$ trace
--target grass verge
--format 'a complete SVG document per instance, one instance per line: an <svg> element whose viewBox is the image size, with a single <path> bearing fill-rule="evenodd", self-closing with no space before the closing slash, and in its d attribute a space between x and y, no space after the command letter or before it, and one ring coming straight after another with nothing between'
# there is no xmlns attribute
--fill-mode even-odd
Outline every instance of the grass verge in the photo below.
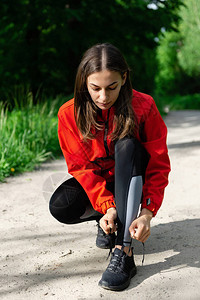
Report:
<svg viewBox="0 0 200 300"><path fill-rule="evenodd" d="M48 159L57 157L61 155L61 152L57 135L57 113L58 109L66 100L57 99L52 101L47 101L42 104L33 105L31 94L29 94L29 99L26 100L28 104L22 107L18 105L11 111L0 101L0 178L0 182L4 181L6 177L27 171L31 171L37 166Z"/></svg>

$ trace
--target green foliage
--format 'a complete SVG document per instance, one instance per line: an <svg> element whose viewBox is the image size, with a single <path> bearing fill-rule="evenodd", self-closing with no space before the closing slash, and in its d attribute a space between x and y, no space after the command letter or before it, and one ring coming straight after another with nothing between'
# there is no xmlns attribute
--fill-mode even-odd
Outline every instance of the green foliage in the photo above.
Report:
<svg viewBox="0 0 200 300"><path fill-rule="evenodd" d="M89 47L96 43L108 41L119 47L126 57L134 73L133 80L134 87L147 92L152 90L156 68L155 49L157 45L155 39L162 27L170 30L178 20L177 13L181 0L156 1L148 0L103 0L99 1L87 0L62 0L58 1L26 0L16 0L14 6L11 0L2 1L0 3L0 76L1 80L0 97L4 102L7 98L7 92L13 92L14 86L29 86L35 101L40 95L39 91L46 95L68 94L73 91L74 82L76 70L83 52ZM157 9L149 9L152 1Z"/></svg>
<svg viewBox="0 0 200 300"><path fill-rule="evenodd" d="M18 107L9 112L7 107L0 101L0 111L1 115L0 126L1 138L0 151L0 181L9 176L10 175L32 170L42 162L50 158L59 156L61 152L57 136L57 113L58 107L63 103L58 99L51 101L47 101L42 104L33 105L32 95L29 95L28 105L22 107L18 103Z"/></svg>
<svg viewBox="0 0 200 300"><path fill-rule="evenodd" d="M200 4L198 0L184 0L185 5L181 7L180 14L181 21L177 27L177 32L165 32L160 38L160 44L157 50L157 58L159 66L159 71L156 77L156 92L163 94L172 94L176 93L185 94L191 93L191 94L199 92L200 70L200 53L199 49L200 45Z"/></svg>
<svg viewBox="0 0 200 300"><path fill-rule="evenodd" d="M182 22L180 24L180 31L182 39L182 43L180 46L180 50L177 54L180 65L188 76L192 76L194 77L198 76L200 80L200 53L199 49L200 45L200 0L190 0L184 3L188 6L182 7L180 14L182 18Z"/></svg>
<svg viewBox="0 0 200 300"><path fill-rule="evenodd" d="M181 76L181 72L182 72L178 62L177 53L179 50L179 41L180 37L179 33L173 32L165 32L165 34L161 37L160 38L160 45L157 50L157 58L159 62L158 71L156 75L156 89L157 93L162 94L166 94L164 93L170 94L171 91L176 92L178 92L180 87Z"/></svg>
<svg viewBox="0 0 200 300"><path fill-rule="evenodd" d="M175 110L194 109L199 110L200 108L200 94L196 94L182 95L177 94L175 95L154 95L154 97L155 99L160 112L164 115L165 114L169 111L171 110Z"/></svg>

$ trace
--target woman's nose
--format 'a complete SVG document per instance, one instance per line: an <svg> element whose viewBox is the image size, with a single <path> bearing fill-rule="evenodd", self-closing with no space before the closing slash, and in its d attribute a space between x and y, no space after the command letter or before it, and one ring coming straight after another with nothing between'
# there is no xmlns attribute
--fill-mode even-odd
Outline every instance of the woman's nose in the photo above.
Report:
<svg viewBox="0 0 200 300"><path fill-rule="evenodd" d="M100 92L100 100L105 101L107 98L107 94L105 90L103 88Z"/></svg>

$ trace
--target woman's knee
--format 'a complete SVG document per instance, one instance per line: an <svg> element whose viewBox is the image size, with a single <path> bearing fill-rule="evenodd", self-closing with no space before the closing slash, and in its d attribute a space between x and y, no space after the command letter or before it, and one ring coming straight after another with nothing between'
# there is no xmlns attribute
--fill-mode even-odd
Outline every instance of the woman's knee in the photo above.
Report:
<svg viewBox="0 0 200 300"><path fill-rule="evenodd" d="M75 181L75 180L76 179L72 178L61 184L61 185L53 194L50 200L49 207L50 212L52 216L58 220L60 222L67 224L71 224L85 212L85 206L82 200L82 199L84 195L82 195L82 190Z"/></svg>
<svg viewBox="0 0 200 300"><path fill-rule="evenodd" d="M130 168L132 164L137 151L138 151L138 143L136 139L135 138L131 138L125 137L125 138L118 140L115 145L115 163L118 168L122 169L126 168Z"/></svg>
<svg viewBox="0 0 200 300"><path fill-rule="evenodd" d="M120 171L126 169L132 169L134 174L144 174L145 172L148 160L147 153L143 146L141 144L136 138L130 137L125 137L125 138L118 140L115 145L115 158L116 170Z"/></svg>
<svg viewBox="0 0 200 300"><path fill-rule="evenodd" d="M66 215L64 214L64 210L61 208L56 207L50 204L49 205L49 210L52 216L57 220L62 223L68 224L68 219Z"/></svg>
<svg viewBox="0 0 200 300"><path fill-rule="evenodd" d="M140 144L140 143L136 138L132 137L125 137L119 140L115 143L115 154L126 154L135 151L139 150Z"/></svg>

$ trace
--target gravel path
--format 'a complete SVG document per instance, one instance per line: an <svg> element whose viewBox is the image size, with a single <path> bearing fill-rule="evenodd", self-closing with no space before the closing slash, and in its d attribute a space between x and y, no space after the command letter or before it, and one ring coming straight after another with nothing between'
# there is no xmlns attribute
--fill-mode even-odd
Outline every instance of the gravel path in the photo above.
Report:
<svg viewBox="0 0 200 300"><path fill-rule="evenodd" d="M200 176L200 111L180 111L169 113L165 119L169 132L168 141L172 170L170 177L170 183L166 190L165 199L157 217L152 220L152 235L146 243L146 253L144 266L142 266L142 247L139 242L135 242L135 258L139 273L132 280L130 286L127 290L118 293L105 290L98 287L98 282L108 263L106 259L109 251L96 248L95 243L97 229L95 222L85 223L67 226L59 223L51 216L48 210L48 197L65 176L69 176L66 172L66 166L63 159L43 164L39 170L8 179L6 183L0 184L0 199L1 203L0 216L0 234L1 238L0 251L0 299L12 300L37 299L71 300L124 299L148 300L153 299L159 300L166 299L196 300L200 299L200 194L199 186Z"/></svg>

